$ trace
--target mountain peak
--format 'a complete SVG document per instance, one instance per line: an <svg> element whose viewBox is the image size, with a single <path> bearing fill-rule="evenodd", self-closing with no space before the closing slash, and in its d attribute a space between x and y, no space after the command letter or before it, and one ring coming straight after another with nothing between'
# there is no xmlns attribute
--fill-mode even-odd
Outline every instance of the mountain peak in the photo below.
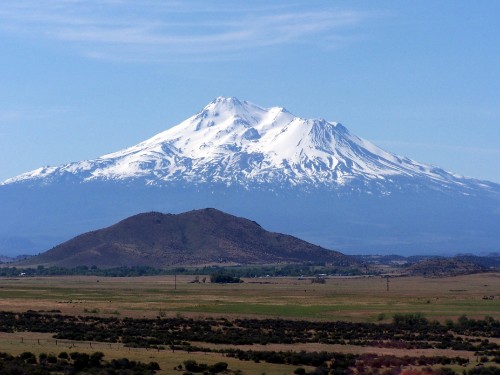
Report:
<svg viewBox="0 0 500 375"><path fill-rule="evenodd" d="M224 104L241 105L242 105L242 103L238 98L231 96L225 97L227 96L219 96L210 103L216 103L220 104L220 103Z"/></svg>
<svg viewBox="0 0 500 375"><path fill-rule="evenodd" d="M272 189L280 187L295 188L321 187L331 190L346 188L350 190L360 188L385 194L400 190L399 179L406 178L418 179L434 189L445 190L453 186L479 185L472 179L464 179L436 168L394 155L381 149L369 142L353 135L342 124L321 119L304 119L295 116L281 107L264 108L238 98L220 96L204 107L202 111L179 124L135 146L91 160L32 171L8 180L4 184L26 182L48 184L60 181L88 182L95 181L142 181L148 185L164 185L190 183L219 184L242 187L246 189Z"/></svg>
<svg viewBox="0 0 500 375"><path fill-rule="evenodd" d="M249 104L245 101L241 102L238 98L234 97L229 97L219 96L203 108L206 110L234 110L242 107Z"/></svg>

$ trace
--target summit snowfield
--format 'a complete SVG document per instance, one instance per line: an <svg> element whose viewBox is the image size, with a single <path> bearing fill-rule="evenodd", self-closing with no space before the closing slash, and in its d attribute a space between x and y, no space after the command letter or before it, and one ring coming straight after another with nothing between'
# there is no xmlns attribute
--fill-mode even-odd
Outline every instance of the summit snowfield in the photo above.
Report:
<svg viewBox="0 0 500 375"><path fill-rule="evenodd" d="M348 253L445 253L498 251L500 242L500 185L464 177L390 153L352 134L341 124L320 119L302 119L279 107L265 108L234 98L219 97L187 120L134 146L90 160L42 168L12 178L0 183L0 255L44 250L81 232L100 228L128 216L146 211L177 212L200 208L212 207L257 221L271 230L291 234L319 245Z"/></svg>
<svg viewBox="0 0 500 375"><path fill-rule="evenodd" d="M22 183L51 184L70 180L76 182L109 181L135 181L140 180L149 185L168 185L173 183L220 184L243 187L247 189L296 187L300 188L353 189L376 190L384 194L400 188L400 177L421 179L420 184L437 188L449 189L454 187L473 188L480 186L487 188L489 184L470 179L465 179L439 169L388 153L369 142L353 135L341 124L320 119L304 119L297 117L280 107L265 109L251 103L233 98L219 97L205 107L202 111L174 127L132 147L91 160L54 167L44 167L7 180L4 184Z"/></svg>

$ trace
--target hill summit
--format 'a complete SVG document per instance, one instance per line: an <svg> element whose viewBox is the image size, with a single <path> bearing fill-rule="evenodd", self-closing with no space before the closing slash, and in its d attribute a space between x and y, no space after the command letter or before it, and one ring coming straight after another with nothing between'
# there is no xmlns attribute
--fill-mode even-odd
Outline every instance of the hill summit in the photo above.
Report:
<svg viewBox="0 0 500 375"><path fill-rule="evenodd" d="M135 266L148 266L157 267L226 264L260 264L318 262L344 266L354 263L350 258L340 253L317 246L288 235L268 232L255 222L228 214L215 209L208 208L174 215L152 212L135 215L107 228L80 235L38 256L29 259L24 264L74 267L82 265L104 267Z"/></svg>

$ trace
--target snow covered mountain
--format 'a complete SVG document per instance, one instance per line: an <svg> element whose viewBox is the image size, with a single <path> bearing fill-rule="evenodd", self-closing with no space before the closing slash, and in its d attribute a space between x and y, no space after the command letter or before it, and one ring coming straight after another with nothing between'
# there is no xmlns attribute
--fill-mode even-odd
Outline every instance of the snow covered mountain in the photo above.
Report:
<svg viewBox="0 0 500 375"><path fill-rule="evenodd" d="M320 119L307 120L297 117L280 107L266 109L239 99L219 97L187 120L135 146L94 159L52 167L43 167L7 180L0 184L0 254L31 253L49 248L82 232L107 226L128 216L147 211L176 213L199 208L212 207L257 221L272 231L288 233L321 246L349 253L445 253L497 251L500 238L500 185L461 176L390 153L352 134L341 124Z"/></svg>
<svg viewBox="0 0 500 375"><path fill-rule="evenodd" d="M470 179L466 179L433 167L391 154L364 140L353 135L341 124L320 119L308 120L297 117L280 107L265 109L251 103L233 98L218 97L200 112L176 126L132 147L91 160L54 167L44 167L7 180L3 184L24 183L36 183L47 184L70 180L81 182L104 181L135 181L140 180L149 185L167 185L180 182L199 184L223 184L227 186L240 186L248 189L277 187L322 188L337 190L353 189L372 190L387 193L400 188L401 178L419 179L418 184L442 189L463 188L473 189L479 187L488 188L489 184Z"/></svg>

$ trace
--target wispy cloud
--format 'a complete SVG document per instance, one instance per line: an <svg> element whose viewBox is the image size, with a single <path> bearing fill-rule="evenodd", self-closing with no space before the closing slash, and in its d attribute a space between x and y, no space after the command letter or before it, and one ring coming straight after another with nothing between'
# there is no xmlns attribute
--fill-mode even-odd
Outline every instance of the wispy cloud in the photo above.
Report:
<svg viewBox="0 0 500 375"><path fill-rule="evenodd" d="M491 148L468 146L445 144L432 143L416 142L394 141L384 140L376 140L373 142L380 146L390 148L398 147L403 148L409 150L413 149L437 151L445 153L476 153L486 155L495 155L500 156L500 148Z"/></svg>
<svg viewBox="0 0 500 375"><path fill-rule="evenodd" d="M56 118L71 111L67 108L31 108L18 108L4 109L0 108L0 128L9 128L13 126L18 126L23 124L29 122L44 120L52 118Z"/></svg>
<svg viewBox="0 0 500 375"><path fill-rule="evenodd" d="M88 57L115 60L159 61L203 56L210 59L217 55L223 57L253 49L287 44L308 43L327 48L352 40L352 28L360 24L371 15L359 11L335 9L327 4L321 8L300 3L286 2L273 3L257 1L251 5L225 1L143 1L139 2L124 0L91 1L69 0L28 0L13 2L5 2L0 5L0 30L36 38L41 38L70 44L75 50Z"/></svg>

